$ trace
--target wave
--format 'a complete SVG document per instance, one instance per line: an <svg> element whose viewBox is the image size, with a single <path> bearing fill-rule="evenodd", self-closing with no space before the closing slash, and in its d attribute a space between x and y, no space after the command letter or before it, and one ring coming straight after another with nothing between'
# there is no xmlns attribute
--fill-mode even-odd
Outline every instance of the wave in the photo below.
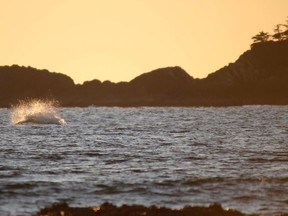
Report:
<svg viewBox="0 0 288 216"><path fill-rule="evenodd" d="M66 124L65 120L59 116L59 115L56 110L56 106L57 102L56 101L40 100L28 100L24 101L21 101L16 105L12 107L11 118L11 123L14 124L56 124L61 125Z"/></svg>

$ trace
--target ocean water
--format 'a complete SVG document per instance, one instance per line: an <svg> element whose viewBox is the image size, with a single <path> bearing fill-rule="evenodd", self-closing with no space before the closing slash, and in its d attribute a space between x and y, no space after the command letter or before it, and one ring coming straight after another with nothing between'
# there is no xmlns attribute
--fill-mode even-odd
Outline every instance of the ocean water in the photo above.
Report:
<svg viewBox="0 0 288 216"><path fill-rule="evenodd" d="M135 108L99 107L77 108L57 108L57 112L67 123L62 125L30 123L15 125L11 123L11 109L0 109L0 215L30 215L43 207L55 202L66 202L73 206L82 206L97 205L107 201L117 205L129 204L157 205L178 208L188 205L200 205L205 206L217 202L225 208L233 208L246 213L263 213L268 215L280 212L288 212L288 106L244 106L220 108L211 107L203 108L153 108L143 107Z"/></svg>

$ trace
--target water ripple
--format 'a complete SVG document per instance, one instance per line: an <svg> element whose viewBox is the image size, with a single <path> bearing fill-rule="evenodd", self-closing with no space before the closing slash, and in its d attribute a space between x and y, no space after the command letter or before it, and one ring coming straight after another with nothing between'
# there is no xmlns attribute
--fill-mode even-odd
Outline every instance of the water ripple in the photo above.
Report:
<svg viewBox="0 0 288 216"><path fill-rule="evenodd" d="M9 109L0 109L3 119L0 125L0 214L5 216L11 214L29 215L37 209L53 202L66 201L71 204L84 206L98 204L108 201L118 204L127 204L162 205L172 207L182 207L187 204L198 205L208 205L215 202L221 203L225 207L234 208L247 213L261 212L267 214L283 211L287 212L288 188L288 121L287 106L245 106L241 107L215 108L151 108L147 107L133 108L99 108L95 107L81 108L63 108L56 110L67 121L67 125L10 125Z"/></svg>

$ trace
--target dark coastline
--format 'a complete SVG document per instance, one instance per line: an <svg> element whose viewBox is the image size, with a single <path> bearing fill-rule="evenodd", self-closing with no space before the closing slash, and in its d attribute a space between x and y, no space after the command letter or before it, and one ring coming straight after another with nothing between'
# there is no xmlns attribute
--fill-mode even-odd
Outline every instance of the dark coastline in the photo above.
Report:
<svg viewBox="0 0 288 216"><path fill-rule="evenodd" d="M37 212L34 216L190 216L194 215L201 216L242 216L247 215L236 210L230 209L224 209L218 204L212 204L208 207L194 206L186 206L181 209L174 209L163 207L154 206L148 207L140 205L128 205L116 206L110 203L104 203L100 206L84 207L71 207L65 203L57 203L42 209ZM281 216L288 216L288 213L280 213L274 215ZM249 216L259 216L264 214L256 213L254 214L249 214Z"/></svg>
<svg viewBox="0 0 288 216"><path fill-rule="evenodd" d="M114 83L110 81L106 81L102 82L96 79L79 84L75 84L73 80L68 76L60 73L52 73L47 70L41 70L34 68L15 65L9 66L0 66L0 107L10 107L15 104L20 100L33 99L51 99L59 101L59 105L63 107L111 106L127 107L150 106L181 106L185 107L200 106L230 106L253 105L288 105L288 63L287 59L288 53L288 40L282 41L271 41L254 44L251 49L245 52L234 62L210 74L205 78L202 79L194 78L179 66L162 68L145 73L127 82Z"/></svg>

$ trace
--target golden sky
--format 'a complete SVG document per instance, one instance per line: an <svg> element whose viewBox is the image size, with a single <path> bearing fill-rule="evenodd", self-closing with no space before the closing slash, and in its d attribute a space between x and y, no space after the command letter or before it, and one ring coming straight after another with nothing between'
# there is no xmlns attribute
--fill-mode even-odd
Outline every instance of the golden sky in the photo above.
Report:
<svg viewBox="0 0 288 216"><path fill-rule="evenodd" d="M77 83L93 79L117 81L128 81L141 74L157 68L179 65L195 78L201 78L235 60L245 51L250 48L251 38L260 31L272 32L275 25L286 21L288 14L288 0L0 0L0 65L10 65L15 64L34 67L67 74Z"/></svg>

